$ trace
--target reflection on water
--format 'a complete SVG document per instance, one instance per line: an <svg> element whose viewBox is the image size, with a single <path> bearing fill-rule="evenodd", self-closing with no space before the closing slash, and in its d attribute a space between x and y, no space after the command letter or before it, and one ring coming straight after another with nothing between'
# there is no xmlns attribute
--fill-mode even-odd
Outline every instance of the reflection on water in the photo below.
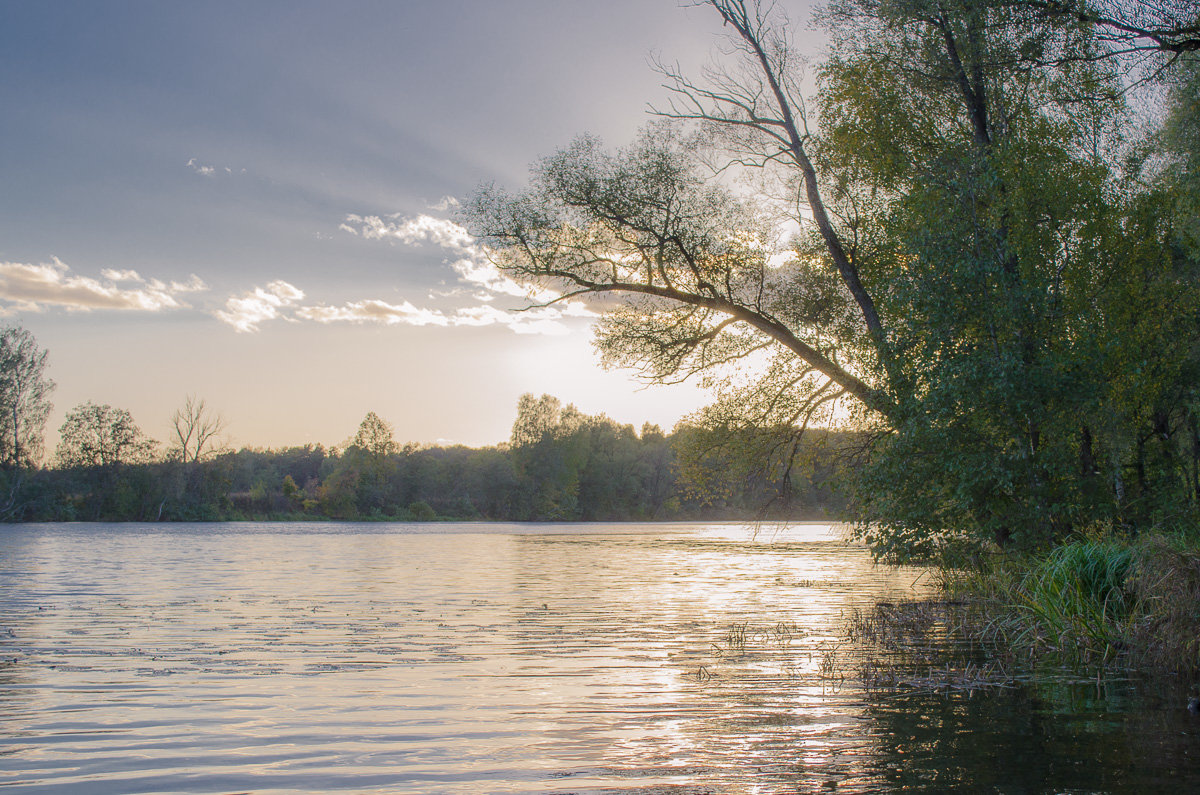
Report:
<svg viewBox="0 0 1200 795"><path fill-rule="evenodd" d="M974 789L1004 792L1174 790L1198 779L1197 719L1178 707L1188 684L1070 682L980 692L867 694L827 670L848 612L878 599L912 597L922 586L918 571L873 567L863 550L843 544L829 526L752 529L733 525L225 525L49 525L0 528L0 784L9 790L93 793L275 791L744 793Z"/></svg>

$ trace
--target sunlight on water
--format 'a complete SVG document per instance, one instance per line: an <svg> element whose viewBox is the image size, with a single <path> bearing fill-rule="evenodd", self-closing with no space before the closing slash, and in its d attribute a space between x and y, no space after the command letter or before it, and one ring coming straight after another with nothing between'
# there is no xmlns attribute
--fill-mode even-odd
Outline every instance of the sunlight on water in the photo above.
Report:
<svg viewBox="0 0 1200 795"><path fill-rule="evenodd" d="M870 790L896 779L863 692L821 670L850 609L878 598L914 596L923 586L918 572L878 567L828 525L756 528L739 525L338 525L227 524L158 526L72 525L11 527L0 530L0 785L10 792L111 793L158 792L757 792Z"/></svg>

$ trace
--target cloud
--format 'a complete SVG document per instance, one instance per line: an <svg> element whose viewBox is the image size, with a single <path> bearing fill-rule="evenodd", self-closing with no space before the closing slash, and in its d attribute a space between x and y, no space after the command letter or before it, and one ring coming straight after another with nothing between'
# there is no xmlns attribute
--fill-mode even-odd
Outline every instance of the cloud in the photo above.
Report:
<svg viewBox="0 0 1200 795"><path fill-rule="evenodd" d="M452 221L423 214L413 218L405 218L399 213L384 217L349 214L338 228L368 240L390 240L412 245L431 242L460 256L449 264L461 281L495 295L504 295L524 298L539 303L546 303L558 297L559 293L542 288L520 284L499 270L487 256L487 252L465 228ZM446 196L434 209L443 209L441 205L457 205L457 200Z"/></svg>
<svg viewBox="0 0 1200 795"><path fill-rule="evenodd" d="M101 276L106 279L116 282L126 281L139 282L143 281L141 276L134 270L125 270L105 269L101 271Z"/></svg>
<svg viewBox="0 0 1200 795"><path fill-rule="evenodd" d="M551 307L541 307L518 312L507 312L490 305L459 309L455 316L455 325L472 326L503 325L518 334L561 335L569 333L569 328L559 320L565 315L558 309Z"/></svg>
<svg viewBox="0 0 1200 795"><path fill-rule="evenodd" d="M460 203L458 199L452 196L443 196L436 204L427 204L428 209L440 212L445 212L452 207L459 207Z"/></svg>
<svg viewBox="0 0 1200 795"><path fill-rule="evenodd" d="M283 311L304 297L304 293L293 285L281 280L277 280L263 287L259 287L238 297L231 297L226 301L225 310L220 310L215 313L216 317L231 325L239 332L253 332L258 330L259 323L285 316Z"/></svg>
<svg viewBox="0 0 1200 795"><path fill-rule="evenodd" d="M569 302L551 307L539 307L523 311L506 311L489 304L459 308L449 312L433 308L419 307L406 300L398 304L376 299L354 301L335 306L323 304L304 305L299 302L305 296L302 290L284 281L277 281L228 299L224 309L214 314L240 332L257 332L260 324L270 320L281 319L293 322L306 321L327 324L341 323L449 327L505 326L517 334L559 335L569 333L569 327L561 321L566 318L594 316L580 304Z"/></svg>
<svg viewBox="0 0 1200 795"><path fill-rule="evenodd" d="M198 163L196 158L193 157L185 164L196 173L206 177L210 177L214 175L216 170L213 166L205 165Z"/></svg>
<svg viewBox="0 0 1200 795"><path fill-rule="evenodd" d="M457 259L451 265L462 281L485 290L489 293L526 298L543 303L558 297L557 293L519 284L504 274L497 266L481 255Z"/></svg>
<svg viewBox="0 0 1200 795"><path fill-rule="evenodd" d="M422 214L414 218L402 219L399 213L387 217L389 221L379 216L361 216L349 214L339 228L352 234L359 235L368 240L378 240L393 239L409 245L431 242L441 247L469 254L475 247L475 240L464 227L452 221Z"/></svg>
<svg viewBox="0 0 1200 795"><path fill-rule="evenodd" d="M376 322L388 325L401 324L420 326L432 325L445 326L450 325L450 320L442 313L436 310L418 308L407 301L399 305L395 305L379 300L370 299L346 304L340 307L320 306L302 307L296 310L297 317L322 323L349 322L359 323L368 322Z"/></svg>
<svg viewBox="0 0 1200 795"><path fill-rule="evenodd" d="M407 301L397 305L378 300L363 300L336 307L326 306L298 307L294 313L297 318L323 323L336 323L341 322L364 323L370 322L394 325L461 327L506 326L516 334L567 334L570 330L561 320L567 317L591 316L586 309L575 305L564 308L542 307L524 311L505 311L488 304L471 307L460 308L449 314L440 310L417 307Z"/></svg>
<svg viewBox="0 0 1200 795"><path fill-rule="evenodd" d="M207 290L205 283L193 274L187 282L163 282L156 279L146 280L133 270L104 269L99 279L72 274L69 267L54 257L51 263L35 264L0 262L0 302L9 302L0 312L8 314L14 311L41 311L48 307L60 307L75 311L114 310L157 312L163 310L184 308L189 306L178 298L182 294Z"/></svg>
<svg viewBox="0 0 1200 795"><path fill-rule="evenodd" d="M208 177L212 177L216 175L218 170L226 174L232 175L236 172L230 167L217 167L200 163L193 157L187 162L186 166L201 176ZM242 174L246 174L246 168L241 168L237 173Z"/></svg>
<svg viewBox="0 0 1200 795"><path fill-rule="evenodd" d="M465 228L450 220L423 214L408 219L400 214L384 216L364 216L348 214L338 229L366 240L384 240L412 246L430 243L458 255L448 263L461 284L474 289L472 296L479 305L449 309L418 307L406 299L398 304L378 299L355 300L338 305L300 304L304 292L285 282L278 282L229 299L217 316L241 332L257 331L260 323L275 319L332 324L340 323L450 327L504 326L519 334L565 334L570 331L565 319L597 316L580 301L569 301L510 312L493 304L501 295L546 304L561 297L558 292L521 285L499 270L487 257L487 252ZM468 291L459 287L435 294L438 299L461 298ZM444 197L433 209L443 210L457 204L453 197Z"/></svg>

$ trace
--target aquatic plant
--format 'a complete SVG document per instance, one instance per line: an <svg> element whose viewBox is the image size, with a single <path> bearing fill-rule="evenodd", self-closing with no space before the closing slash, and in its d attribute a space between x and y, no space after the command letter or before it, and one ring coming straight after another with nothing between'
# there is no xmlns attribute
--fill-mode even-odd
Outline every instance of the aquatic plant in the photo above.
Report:
<svg viewBox="0 0 1200 795"><path fill-rule="evenodd" d="M1140 607L1138 619L1131 628L1129 643L1141 661L1153 668L1200 671L1200 551L1195 542L1180 536L1151 536L1138 544L1139 564L1137 572L1128 584Z"/></svg>
<svg viewBox="0 0 1200 795"><path fill-rule="evenodd" d="M944 588L971 606L964 614L962 629L966 636L984 639L1011 653L1040 657L1047 661L1071 665L1113 665L1162 670L1200 670L1200 640L1195 629L1200 621L1200 545L1182 535L1148 534L1136 540L1097 534L1076 540L1039 555L998 557L979 567L943 573Z"/></svg>
<svg viewBox="0 0 1200 795"><path fill-rule="evenodd" d="M1056 548L1023 577L1013 595L1013 605L1018 611L1018 620L1014 625L1019 633L1036 633L1034 644L1024 640L1021 645L1047 645L1069 660L1108 663L1125 647L1135 616L1136 597L1127 589L1129 575L1137 565L1137 552L1127 544L1112 540L1085 539ZM1020 611L1027 613L1033 620L1019 621Z"/></svg>

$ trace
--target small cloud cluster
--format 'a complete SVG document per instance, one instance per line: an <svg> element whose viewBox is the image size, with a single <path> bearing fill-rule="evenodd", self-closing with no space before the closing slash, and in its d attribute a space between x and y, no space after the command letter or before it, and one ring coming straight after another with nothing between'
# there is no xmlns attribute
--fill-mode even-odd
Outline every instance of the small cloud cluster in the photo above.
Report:
<svg viewBox="0 0 1200 795"><path fill-rule="evenodd" d="M497 294L525 298L542 304L558 297L556 293L519 284L500 271L489 259L486 251L464 227L452 221L422 214L414 218L405 218L400 214L385 216L362 216L350 214L338 228L367 240L382 240L397 241L407 245L418 245L431 242L460 256L450 265L464 283L483 292L475 294L479 300L491 301ZM457 200L447 196L438 205L457 206Z"/></svg>
<svg viewBox="0 0 1200 795"><path fill-rule="evenodd" d="M76 311L115 310L154 312L188 307L179 297L184 294L206 290L205 283L193 274L185 283L144 278L135 270L103 269L100 279L73 274L68 266L54 257L50 263L36 264L0 262L0 302L8 302L0 310L0 314L11 314L15 312L38 312L48 307L58 307Z"/></svg>
<svg viewBox="0 0 1200 795"><path fill-rule="evenodd" d="M427 205L428 209L440 212L445 212L453 207L455 208L460 206L459 200L452 196L443 196L437 203Z"/></svg>
<svg viewBox="0 0 1200 795"><path fill-rule="evenodd" d="M407 300L396 303L378 299L355 300L339 305L301 304L305 292L285 281L275 281L229 299L216 316L240 332L256 332L262 323L277 319L328 324L341 323L452 327L504 326L519 334L567 334L565 319L596 316L582 302L558 301L559 293L528 288L507 277L488 259L486 251L464 227L449 220L426 214L406 218L400 214L384 216L363 216L351 214L346 216L339 229L366 240L394 242L413 247L432 243L456 256L447 263L467 290L457 289L440 295L444 298L469 294L481 304L447 310L417 306ZM507 311L494 305L495 298L504 295L547 304L517 311ZM458 204L454 199L447 196L431 209L446 209Z"/></svg>
<svg viewBox="0 0 1200 795"><path fill-rule="evenodd" d="M212 177L217 174L218 168L213 166L201 163L194 157L188 160L186 166L198 174L205 177ZM220 170L227 174L234 174L233 170L229 167L222 167ZM239 173L245 173L244 167Z"/></svg>
<svg viewBox="0 0 1200 795"><path fill-rule="evenodd" d="M215 168L211 166L198 163L196 158L192 157L187 163L187 166L196 173L209 178L215 174Z"/></svg>
<svg viewBox="0 0 1200 795"><path fill-rule="evenodd" d="M375 299L347 303L337 307L321 305L300 308L296 313L298 317L322 323L350 322L355 323L374 322L389 325L401 324L417 326L435 325L440 326L450 325L450 320L439 311L419 308L407 301L398 305Z"/></svg>
<svg viewBox="0 0 1200 795"><path fill-rule="evenodd" d="M261 323L276 319L303 320L325 324L340 323L453 327L508 326L514 333L554 335L567 333L568 329L561 321L565 318L590 316L590 312L580 305L571 303L509 312L488 305L460 308L450 312L434 309L418 307L407 301L396 304L376 299L349 302L336 306L322 304L298 305L304 294L299 288L284 281L276 281L228 300L225 309L214 314L240 332L256 332Z"/></svg>
<svg viewBox="0 0 1200 795"><path fill-rule="evenodd" d="M397 240L408 245L416 245L426 242L432 242L441 247L468 253L475 248L475 240L465 228L452 221L423 214L405 220L399 213L384 218L377 216L361 216L350 214L338 228L368 240Z"/></svg>
<svg viewBox="0 0 1200 795"><path fill-rule="evenodd" d="M303 298L305 294L293 285L281 280L277 280L263 287L259 287L241 296L230 297L227 301L224 310L219 310L215 314L219 319L231 325L239 332L252 332L258 330L258 324L284 316L284 311Z"/></svg>

